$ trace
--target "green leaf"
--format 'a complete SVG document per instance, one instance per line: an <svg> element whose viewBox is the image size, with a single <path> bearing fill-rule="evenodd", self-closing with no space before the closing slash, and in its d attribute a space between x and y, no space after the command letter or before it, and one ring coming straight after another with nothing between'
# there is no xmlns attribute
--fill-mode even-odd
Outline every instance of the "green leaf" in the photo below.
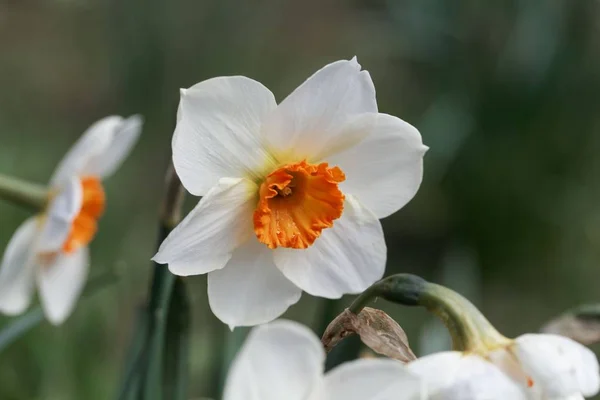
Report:
<svg viewBox="0 0 600 400"><path fill-rule="evenodd" d="M132 346L140 346L140 351L130 351L133 368L131 372L131 379L127 378L120 392L127 398L133 391L138 398L146 400L162 400L166 393L169 400L186 397L173 397L173 392L178 396L185 396L187 383L188 309L184 288L181 283L176 285L177 278L164 265L153 263L153 276L146 310L146 318L141 329L146 331L141 345L134 340ZM181 208L185 193L172 165L167 172L165 196L160 217L157 249L181 219ZM168 344L170 352L174 345L176 349L174 354L169 353L169 367L175 366L176 371L170 371L166 376L164 361ZM167 338L167 321L175 318L175 325ZM179 314L178 306L183 306L182 314ZM167 394L165 382L172 393ZM176 286L178 293L173 294ZM176 304L171 307L173 300ZM167 340L173 341L167 344Z"/></svg>
<svg viewBox="0 0 600 400"><path fill-rule="evenodd" d="M164 397L167 399L180 400L187 400L187 390L189 363L190 331L190 308L185 283L181 278L177 278L175 282L169 308L166 329L166 343L165 347L163 375L164 379Z"/></svg>
<svg viewBox="0 0 600 400"><path fill-rule="evenodd" d="M1 352L19 338L44 320L43 310L39 306L14 320L5 328L0 333L0 352Z"/></svg>
<svg viewBox="0 0 600 400"><path fill-rule="evenodd" d="M130 342L128 353L126 357L126 364L124 377L118 397L119 400L138 399L141 395L141 386L145 363L146 350L148 338L148 314L145 306L138 309L134 333Z"/></svg>
<svg viewBox="0 0 600 400"><path fill-rule="evenodd" d="M175 276L171 274L166 266L157 264L155 267L154 279L152 284L150 302L148 308L148 314L149 322L148 326L149 336L147 351L147 361L146 365L147 369L143 377L143 400L159 400L163 399L163 365L166 325L168 311L175 280Z"/></svg>

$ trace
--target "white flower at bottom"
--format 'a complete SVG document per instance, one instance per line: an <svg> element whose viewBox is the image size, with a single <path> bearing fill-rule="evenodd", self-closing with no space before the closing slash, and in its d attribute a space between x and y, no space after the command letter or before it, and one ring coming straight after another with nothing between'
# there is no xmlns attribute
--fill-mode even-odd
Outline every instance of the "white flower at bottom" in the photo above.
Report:
<svg viewBox="0 0 600 400"><path fill-rule="evenodd" d="M319 339L310 329L296 322L280 320L253 329L232 365L225 386L223 400L413 400L425 399L420 379L407 371L401 363L386 359L365 359L346 363L324 374L325 353Z"/></svg>
<svg viewBox="0 0 600 400"><path fill-rule="evenodd" d="M231 327L264 323L276 318L298 301L303 291L315 296L337 298L349 293L359 293L383 276L386 262L386 245L379 220L402 208L415 194L422 180L423 156L427 150L417 129L398 118L378 112L373 81L356 59L334 62L317 71L278 105L270 91L257 81L239 76L212 78L182 91L172 143L174 167L184 187L194 195L203 197L195 208L168 236L153 259L168 266L171 272L180 276L208 274L208 301L216 316Z"/></svg>
<svg viewBox="0 0 600 400"><path fill-rule="evenodd" d="M111 115L92 125L74 145L59 164L50 181L50 196L47 208L44 213L26 220L17 230L7 245L0 267L0 313L14 315L22 313L30 304L36 282L39 290L40 300L47 319L54 324L61 324L71 313L86 281L89 265L88 244L96 234L98 220L104 211L105 196L101 180L111 175L121 164L139 137L142 121L138 115L126 119Z"/></svg>
<svg viewBox="0 0 600 400"><path fill-rule="evenodd" d="M431 399L456 400L470 399L475 400L573 400L595 395L599 391L600 383L598 360L592 351L568 338L550 334L525 334L513 340L509 340L503 345L491 345L488 352L444 352L425 356L410 363L407 369L423 377Z"/></svg>

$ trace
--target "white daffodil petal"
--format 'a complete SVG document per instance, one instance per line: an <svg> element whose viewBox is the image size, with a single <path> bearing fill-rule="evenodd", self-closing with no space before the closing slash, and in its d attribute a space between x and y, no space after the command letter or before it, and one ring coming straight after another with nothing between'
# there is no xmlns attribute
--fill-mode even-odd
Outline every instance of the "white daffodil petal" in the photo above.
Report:
<svg viewBox="0 0 600 400"><path fill-rule="evenodd" d="M387 359L362 359L345 363L326 374L323 391L323 398L335 400L341 399L346 400L420 400L425 398L425 393L422 381L417 375L410 372L399 362Z"/></svg>
<svg viewBox="0 0 600 400"><path fill-rule="evenodd" d="M560 398L580 393L584 396L592 396L598 393L600 386L600 378L598 361L594 353L584 346L568 338L556 335L546 334L527 334L519 337L515 340L514 351L525 372L531 376L534 385L548 398Z"/></svg>
<svg viewBox="0 0 600 400"><path fill-rule="evenodd" d="M273 114L266 120L262 130L270 145L277 154L287 154L292 153L295 157L304 158L311 158L323 151L323 146L330 142L329 136L339 131L339 127L358 114L367 113L377 113L377 106L374 85L368 72L362 69L354 57L351 61L343 60L329 64L315 73L281 102Z"/></svg>
<svg viewBox="0 0 600 400"><path fill-rule="evenodd" d="M98 121L89 127L75 144L71 148L60 162L51 179L50 186L56 186L62 184L73 176L80 176L89 174L88 168L97 156L103 154L112 142L114 134L121 125L123 119L119 116L109 116Z"/></svg>
<svg viewBox="0 0 600 400"><path fill-rule="evenodd" d="M527 400L526 395L517 384L491 363L475 355L465 355L459 352L442 352L423 357L411 362L407 366L410 371L418 375L424 380L426 389L430 400L462 400L466 399L489 400Z"/></svg>
<svg viewBox="0 0 600 400"><path fill-rule="evenodd" d="M257 189L255 184L249 180L238 178L223 178L202 198L198 204L182 222L174 229L160 246L159 250L153 259L157 263L168 264L172 273L183 276L201 274L223 267L231 257L232 251L246 241L252 233L252 216Z"/></svg>
<svg viewBox="0 0 600 400"><path fill-rule="evenodd" d="M569 395L571 396L557 398L549 399L550 400L582 400L586 399L580 394L576 394L574 395Z"/></svg>
<svg viewBox="0 0 600 400"><path fill-rule="evenodd" d="M453 352L445 352L437 353L419 358L407 364L409 370L422 378L428 393L431 395L438 395L455 383L457 371L464 356L459 352L451 351Z"/></svg>
<svg viewBox="0 0 600 400"><path fill-rule="evenodd" d="M346 175L346 180L339 185L343 193L350 193L356 197L379 218L383 218L397 211L410 201L416 193L421 183L423 175L423 157L427 149L422 142L421 136L417 129L400 119L386 114L378 114L374 122L373 115L366 115L341 128L348 140L353 140L361 132L368 132L367 136L357 144L337 153L328 156L325 160L331 165L338 165Z"/></svg>
<svg viewBox="0 0 600 400"><path fill-rule="evenodd" d="M348 195L344 204L344 210L341 217L335 221L332 228L325 229L312 245L306 249L277 248L274 252L275 263L285 276L303 290L312 295L329 298L338 298L345 294L362 292L373 283L382 277L385 269L387 251L381 224L375 215L363 206L353 197Z"/></svg>
<svg viewBox="0 0 600 400"><path fill-rule="evenodd" d="M60 188L58 193L52 200L43 224L39 238L36 244L36 251L41 252L51 252L60 251L71 230L73 221L77 216L81 209L83 198L83 189L79 179L73 177L70 179L66 180Z"/></svg>
<svg viewBox="0 0 600 400"><path fill-rule="evenodd" d="M26 220L15 232L9 242L4 253L0 267L0 312L4 314L13 315L22 313L29 305L31 301L34 284L35 258L33 250L38 221L35 216Z"/></svg>
<svg viewBox="0 0 600 400"><path fill-rule="evenodd" d="M256 177L257 171L262 172L275 162L265 149L260 137L260 127L266 116L277 107L273 94L260 83L246 77L234 76L209 79L181 92L181 99L178 111L178 120L172 142L174 166L185 188L194 195L203 196L222 177Z"/></svg>
<svg viewBox="0 0 600 400"><path fill-rule="evenodd" d="M290 321L281 320L269 324L254 328L249 335L245 343L232 364L225 386L223 400L305 400L311 391L320 381L323 370L325 354L320 341L312 331L303 325Z"/></svg>
<svg viewBox="0 0 600 400"><path fill-rule="evenodd" d="M87 247L81 247L71 254L59 253L51 263L42 265L38 270L37 278L40 298L43 309L47 318L52 324L57 325L63 323L73 310L85 285L89 268L89 255Z"/></svg>
<svg viewBox="0 0 600 400"><path fill-rule="evenodd" d="M273 320L283 314L289 306L298 302L301 296L301 290L288 280L274 264L272 251L253 237L243 245L235 250L231 259L224 268L208 273L208 296L211 309L215 315L232 329L237 326L248 326L262 324Z"/></svg>
<svg viewBox="0 0 600 400"><path fill-rule="evenodd" d="M102 153L99 152L95 157L91 158L83 173L87 175L97 176L102 178L106 178L111 175L118 169L129 154L137 142L141 133L143 120L141 116L137 115L133 115L123 120L115 126L111 133L107 133L107 136L112 136L110 141Z"/></svg>

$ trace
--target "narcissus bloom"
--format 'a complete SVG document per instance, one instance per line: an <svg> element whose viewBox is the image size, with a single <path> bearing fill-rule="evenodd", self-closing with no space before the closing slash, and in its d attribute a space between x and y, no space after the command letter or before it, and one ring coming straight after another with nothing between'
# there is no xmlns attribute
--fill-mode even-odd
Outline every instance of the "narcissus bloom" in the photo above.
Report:
<svg viewBox="0 0 600 400"><path fill-rule="evenodd" d="M485 352L443 352L423 357L408 364L408 369L422 377L430 394L434 399L457 400L469 399L476 400L578 400L598 393L600 386L600 380L598 360L592 351L580 344L568 338L556 335L544 334L527 334L501 344L495 343Z"/></svg>
<svg viewBox="0 0 600 400"><path fill-rule="evenodd" d="M311 330L304 326L295 322L280 320L253 329L233 363L226 382L223 399L228 400L416 400L425 399L420 379L408 372L400 362L387 359L364 359L346 363L324 374L325 353L321 342Z"/></svg>
<svg viewBox="0 0 600 400"><path fill-rule="evenodd" d="M96 234L98 220L104 211L105 195L101 180L113 174L128 154L139 137L142 121L138 115L124 119L115 115L98 121L89 128L64 157L51 178L48 206L43 213L27 220L19 227L7 245L0 268L0 312L10 315L21 314L30 304L36 282L38 287L40 300L47 318L52 324L60 324L69 316L85 284L89 265L88 244Z"/></svg>
<svg viewBox="0 0 600 400"><path fill-rule="evenodd" d="M361 292L383 275L386 261L386 247L379 219L390 215L405 205L415 194L422 180L422 159L426 149L416 128L398 118L378 112L374 87L369 74L354 60L333 62L319 70L278 105L272 93L260 83L242 76L212 78L182 91L177 124L172 143L174 166L185 188L194 195L203 196L198 205L164 241L153 260L168 265L172 273L179 275L208 274L208 293L210 305L217 317L231 326L253 325L273 320L299 300L302 291L319 297L338 298L344 294Z"/></svg>

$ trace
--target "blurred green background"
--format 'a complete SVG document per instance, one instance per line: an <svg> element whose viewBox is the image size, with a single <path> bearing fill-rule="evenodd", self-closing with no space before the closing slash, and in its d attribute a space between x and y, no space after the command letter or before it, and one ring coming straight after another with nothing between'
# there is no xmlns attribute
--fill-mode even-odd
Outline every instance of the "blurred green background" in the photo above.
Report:
<svg viewBox="0 0 600 400"><path fill-rule="evenodd" d="M380 111L399 116L417 127L430 149L425 158L425 177L420 191L407 207L383 221L389 252L388 273L413 272L461 291L474 301L503 333L513 336L538 329L546 320L579 303L600 301L600 112L600 1L551 1L333 0L282 1L278 0L0 0L0 172L42 183L48 180L52 170L69 147L92 122L106 115L142 113L146 121L141 141L118 174L106 182L108 208L91 248L95 272L115 267L121 274L120 281L80 303L73 316L58 329L45 322L0 354L0 399L113 399L122 376L125 353L138 306L144 302L151 272L149 259L154 253L158 210L180 89L216 75L245 75L265 83L280 101L315 70L332 61L356 55L376 84ZM186 278L193 303L194 328L191 358L190 399L214 394L223 369L247 330L230 331L211 314L207 306L205 277ZM380 301L375 305L388 311L406 330L418 354L448 347L446 334L423 310L402 308ZM352 301L350 296L332 304L306 295L285 316L309 324L317 330ZM0 247L5 247L12 234L28 213L10 204L0 203ZM0 328L12 320L0 316ZM197 199L187 198L186 211Z"/></svg>

